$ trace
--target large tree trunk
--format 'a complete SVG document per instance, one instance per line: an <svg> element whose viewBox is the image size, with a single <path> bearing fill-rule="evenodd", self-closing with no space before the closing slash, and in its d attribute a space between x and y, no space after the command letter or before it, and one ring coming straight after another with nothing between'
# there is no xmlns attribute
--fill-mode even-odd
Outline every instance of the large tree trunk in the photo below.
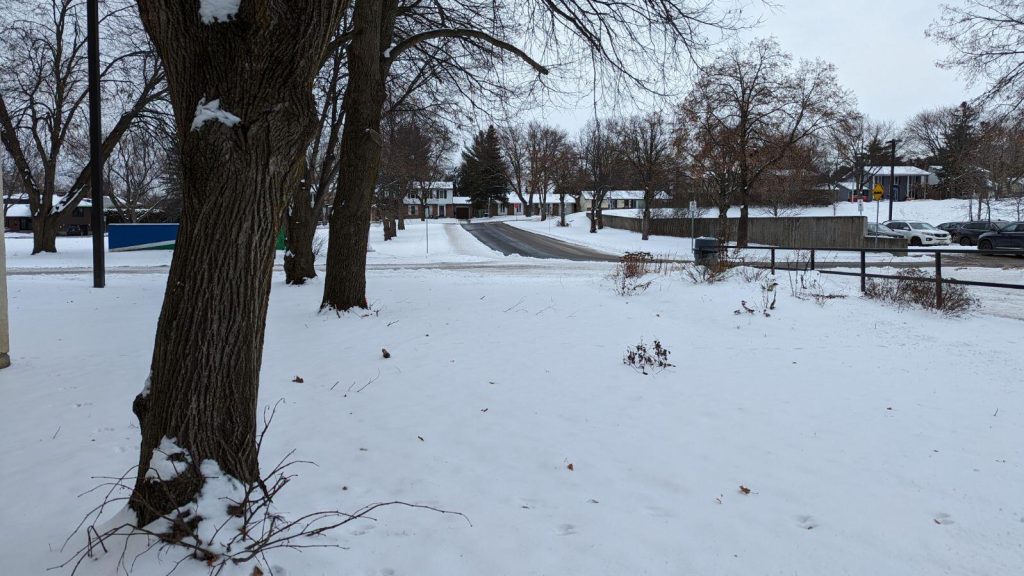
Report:
<svg viewBox="0 0 1024 576"><path fill-rule="evenodd" d="M719 244L728 244L731 234L728 217L728 211L730 207L728 204L720 204L718 208L719 212L718 217L717 235Z"/></svg>
<svg viewBox="0 0 1024 576"><path fill-rule="evenodd" d="M368 308L366 292L366 262L372 195L377 182L382 146L382 138L379 131L385 92L385 71L382 66L384 1L360 0L355 6L352 37L348 50L349 79L344 98L346 118L341 141L339 183L331 220L324 293L321 309L346 310L356 307ZM386 34L389 44L391 34Z"/></svg>
<svg viewBox="0 0 1024 576"><path fill-rule="evenodd" d="M32 226L33 236L33 248L32 255L43 252L56 253L56 238L59 227L59 216L48 215L41 218L33 218Z"/></svg>
<svg viewBox="0 0 1024 576"><path fill-rule="evenodd" d="M748 243L749 207L747 203L741 204L740 213L740 217L737 226L736 243L737 247L742 248L747 247Z"/></svg>
<svg viewBox="0 0 1024 576"><path fill-rule="evenodd" d="M314 265L315 256L313 247L316 233L317 220L308 184L301 183L294 188L295 192L291 197L287 213L285 229L287 250L284 259L285 280L287 284L298 285L304 284L306 280L317 277Z"/></svg>
<svg viewBox="0 0 1024 576"><path fill-rule="evenodd" d="M560 207L559 211L560 221L560 226L565 227L567 226L566 219L565 210L565 206L564 195L560 199Z"/></svg>
<svg viewBox="0 0 1024 576"><path fill-rule="evenodd" d="M596 200L592 203L590 211L590 233L597 233L598 229L597 224L598 220L597 213L597 205Z"/></svg>
<svg viewBox="0 0 1024 576"><path fill-rule="evenodd" d="M642 240L649 240L650 229L651 225L651 211L647 203L645 202L642 215Z"/></svg>
<svg viewBox="0 0 1024 576"><path fill-rule="evenodd" d="M231 22L203 24L194 3L138 0L143 22L164 63L181 149L183 212L157 330L149 382L132 406L140 422L142 438L137 480L129 502L142 526L194 500L205 481L199 463L215 462L221 473L248 485L259 479L256 439L258 387L276 236L288 195L300 174L298 163L316 129L311 85L329 40L344 10L343 4L325 0L297 0L286 3L243 2ZM154 451L166 437L188 452L192 465L172 479L156 480L147 477ZM239 118L235 126L227 115L193 128L197 105L219 99L220 111Z"/></svg>

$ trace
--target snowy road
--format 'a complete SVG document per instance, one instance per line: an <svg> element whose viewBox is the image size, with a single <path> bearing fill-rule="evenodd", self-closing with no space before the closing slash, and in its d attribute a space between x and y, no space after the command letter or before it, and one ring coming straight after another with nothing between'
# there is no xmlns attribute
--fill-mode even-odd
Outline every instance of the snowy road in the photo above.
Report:
<svg viewBox="0 0 1024 576"><path fill-rule="evenodd" d="M509 256L515 254L528 257L548 259L559 259L579 261L596 261L603 262L618 261L619 257L522 230L501 222L495 223L462 224L463 228L488 247Z"/></svg>

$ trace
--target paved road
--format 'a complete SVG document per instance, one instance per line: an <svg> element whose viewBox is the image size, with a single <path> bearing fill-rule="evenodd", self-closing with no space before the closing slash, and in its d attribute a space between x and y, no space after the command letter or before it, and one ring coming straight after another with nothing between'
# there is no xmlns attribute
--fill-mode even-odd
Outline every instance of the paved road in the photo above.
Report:
<svg viewBox="0 0 1024 576"><path fill-rule="evenodd" d="M500 222L495 223L476 223L462 224L463 228L487 246L506 255L516 254L529 257L549 259L560 259L577 261L616 262L620 259L617 256L574 245L545 236L531 233Z"/></svg>

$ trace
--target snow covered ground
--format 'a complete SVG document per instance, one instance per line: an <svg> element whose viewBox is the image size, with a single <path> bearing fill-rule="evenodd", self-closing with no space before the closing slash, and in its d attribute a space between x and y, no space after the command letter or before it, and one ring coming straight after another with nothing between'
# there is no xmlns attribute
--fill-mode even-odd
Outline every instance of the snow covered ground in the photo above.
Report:
<svg viewBox="0 0 1024 576"><path fill-rule="evenodd" d="M503 257L500 253L492 251L463 230L455 219L442 219L423 222L416 220L406 220L406 230L400 231L398 237L386 242L382 239L382 229L379 223L371 226L368 262L371 266L401 263L465 263L480 262ZM92 264L92 241L90 237L72 236L57 238L57 254L31 254L32 238L30 234L8 232L5 237L8 267L13 270L40 269L90 268ZM110 270L158 267L169 267L172 255L170 250L147 250L149 251L106 252L106 265ZM325 264L327 249L327 227L321 227L317 232L318 242L323 242L316 263ZM283 264L283 252L278 250L276 265L279 269Z"/></svg>
<svg viewBox="0 0 1024 576"><path fill-rule="evenodd" d="M1024 323L984 312L957 319L921 311L899 311L862 299L846 279L824 277L828 289L849 296L820 305L793 297L783 276L772 316L734 314L742 300L756 307L762 289L738 278L716 285L694 285L678 275L659 277L644 295L617 297L607 277L611 265L558 263L546 266L455 270L375 269L368 278L374 314L319 315L320 283L288 288L278 272L271 297L260 401L262 407L283 399L262 458L268 467L291 449L320 466L303 468L277 503L289 517L319 509L354 510L367 503L398 500L462 512L471 522L422 510L386 507L320 541L346 548L280 551L271 557L277 575L692 574L1010 575L1024 571L1024 392L1020 385ZM9 522L0 544L4 575L40 574L69 557L60 544L99 495L82 493L138 463L138 428L130 407L146 376L165 279L162 273L122 275L113 272L108 289L94 290L87 274L10 276L13 367L0 372L0 457L5 477L0 506ZM624 351L641 340L663 342L677 367L647 377L621 364ZM414 233L405 244L375 242L371 259L414 261ZM139 557L133 575L166 575L179 553ZM80 575L114 574L115 554L84 563ZM205 575L206 566L189 560L174 574ZM471 245L452 250L452 259L474 257Z"/></svg>

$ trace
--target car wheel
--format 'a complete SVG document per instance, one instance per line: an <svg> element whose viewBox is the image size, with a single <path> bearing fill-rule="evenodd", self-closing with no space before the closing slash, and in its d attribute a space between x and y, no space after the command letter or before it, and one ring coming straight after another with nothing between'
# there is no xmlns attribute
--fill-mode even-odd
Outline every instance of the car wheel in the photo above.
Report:
<svg viewBox="0 0 1024 576"><path fill-rule="evenodd" d="M910 243L911 246L921 246L922 242L920 238L915 236L911 238Z"/></svg>
<svg viewBox="0 0 1024 576"><path fill-rule="evenodd" d="M959 243L960 245L965 246L971 246L972 244L971 238L965 236L960 238Z"/></svg>
<svg viewBox="0 0 1024 576"><path fill-rule="evenodd" d="M980 240L978 244L978 249L984 251L993 250L993 245L991 241L987 240Z"/></svg>

